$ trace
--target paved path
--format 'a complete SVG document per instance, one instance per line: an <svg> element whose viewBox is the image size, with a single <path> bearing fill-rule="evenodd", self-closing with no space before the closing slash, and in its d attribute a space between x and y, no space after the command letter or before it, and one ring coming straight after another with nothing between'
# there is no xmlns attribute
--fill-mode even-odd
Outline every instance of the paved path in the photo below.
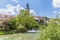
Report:
<svg viewBox="0 0 60 40"><path fill-rule="evenodd" d="M38 34L36 33L19 33L19 34L7 35L0 36L0 40L37 40Z"/></svg>

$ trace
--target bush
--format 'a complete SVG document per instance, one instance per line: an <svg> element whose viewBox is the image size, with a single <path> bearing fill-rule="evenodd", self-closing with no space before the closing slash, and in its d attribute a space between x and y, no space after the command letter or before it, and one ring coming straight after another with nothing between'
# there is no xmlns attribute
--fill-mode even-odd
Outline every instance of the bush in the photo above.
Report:
<svg viewBox="0 0 60 40"><path fill-rule="evenodd" d="M9 22L9 29L11 30L15 30L17 26L17 22L16 19L11 19Z"/></svg>
<svg viewBox="0 0 60 40"><path fill-rule="evenodd" d="M0 35L4 35L13 34L13 32L11 31L0 31Z"/></svg>
<svg viewBox="0 0 60 40"><path fill-rule="evenodd" d="M40 33L39 39L37 40L60 40L60 24L59 26L60 22L58 20L56 21L54 20L50 22L49 23L46 29L42 30Z"/></svg>
<svg viewBox="0 0 60 40"><path fill-rule="evenodd" d="M27 30L24 26L20 24L17 28L17 34L19 32L23 33L27 31Z"/></svg>

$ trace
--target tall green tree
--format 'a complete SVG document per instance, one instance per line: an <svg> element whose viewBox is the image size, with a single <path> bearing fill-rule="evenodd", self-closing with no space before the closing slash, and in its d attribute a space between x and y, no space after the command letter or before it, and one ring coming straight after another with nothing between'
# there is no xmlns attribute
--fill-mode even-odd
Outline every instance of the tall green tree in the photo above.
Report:
<svg viewBox="0 0 60 40"><path fill-rule="evenodd" d="M17 21L19 25L22 24L25 28L30 29L35 28L33 27L38 27L34 25L37 25L33 18L34 17L30 15L29 7L27 3L26 9L21 10L17 17Z"/></svg>

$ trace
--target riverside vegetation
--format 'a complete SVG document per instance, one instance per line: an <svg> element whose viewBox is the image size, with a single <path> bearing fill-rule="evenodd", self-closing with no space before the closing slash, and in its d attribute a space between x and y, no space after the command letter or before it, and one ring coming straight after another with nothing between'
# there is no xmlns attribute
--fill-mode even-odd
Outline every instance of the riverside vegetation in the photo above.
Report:
<svg viewBox="0 0 60 40"><path fill-rule="evenodd" d="M37 40L60 40L60 18L55 18L57 19L51 19L49 22L47 27L40 32L39 39Z"/></svg>

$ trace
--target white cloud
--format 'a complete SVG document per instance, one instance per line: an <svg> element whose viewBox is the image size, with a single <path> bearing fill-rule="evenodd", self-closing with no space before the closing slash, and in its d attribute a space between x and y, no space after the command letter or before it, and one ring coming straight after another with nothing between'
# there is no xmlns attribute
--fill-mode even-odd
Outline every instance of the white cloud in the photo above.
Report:
<svg viewBox="0 0 60 40"><path fill-rule="evenodd" d="M13 2L18 3L20 2L17 0L12 0Z"/></svg>
<svg viewBox="0 0 60 40"><path fill-rule="evenodd" d="M20 6L22 5L17 4L16 9L19 14L19 12L21 9L25 9L24 8Z"/></svg>
<svg viewBox="0 0 60 40"><path fill-rule="evenodd" d="M60 11L53 11L53 12L56 16L60 17Z"/></svg>
<svg viewBox="0 0 60 40"><path fill-rule="evenodd" d="M36 12L34 10L30 10L31 15L36 15Z"/></svg>
<svg viewBox="0 0 60 40"><path fill-rule="evenodd" d="M5 6L7 7L4 9L0 9L0 14L5 14L10 15L14 15L18 14L21 9L24 9L24 7L22 7L22 6L18 4L15 6L9 4ZM31 15L36 15L36 12L34 10L30 10Z"/></svg>
<svg viewBox="0 0 60 40"><path fill-rule="evenodd" d="M16 6L9 5L5 6L7 7L8 11L12 11L15 10Z"/></svg>
<svg viewBox="0 0 60 40"><path fill-rule="evenodd" d="M37 13L33 10L30 10L30 13Z"/></svg>
<svg viewBox="0 0 60 40"><path fill-rule="evenodd" d="M18 4L15 6L9 4L8 6L7 4L5 9L0 9L0 14L4 14L11 15L15 15L19 13L19 11L24 7L22 7L19 5Z"/></svg>
<svg viewBox="0 0 60 40"><path fill-rule="evenodd" d="M60 0L53 0L52 3L53 3L53 7L56 8L60 8Z"/></svg>

